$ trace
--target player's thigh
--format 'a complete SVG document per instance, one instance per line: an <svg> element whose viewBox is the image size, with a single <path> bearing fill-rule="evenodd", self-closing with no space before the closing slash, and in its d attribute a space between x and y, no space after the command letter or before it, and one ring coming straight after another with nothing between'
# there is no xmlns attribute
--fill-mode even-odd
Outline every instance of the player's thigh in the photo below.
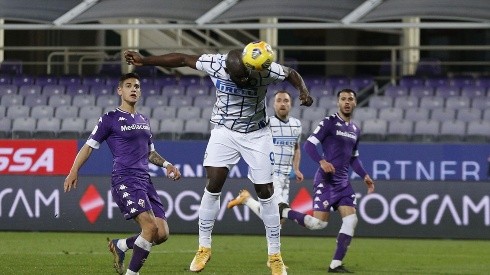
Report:
<svg viewBox="0 0 490 275"><path fill-rule="evenodd" d="M220 127L216 127L211 131L211 135L209 140L207 146L204 157L203 166L218 167L225 167L229 169L239 161L240 155L232 134L229 130L222 126Z"/></svg>
<svg viewBox="0 0 490 275"><path fill-rule="evenodd" d="M240 147L240 153L249 167L249 178L256 184L272 183L273 179L273 170L274 158L272 138L269 128L265 128L245 135L241 140Z"/></svg>
<svg viewBox="0 0 490 275"><path fill-rule="evenodd" d="M353 214L356 214L356 208L351 206L343 205L342 205L338 207L338 210L342 218Z"/></svg>

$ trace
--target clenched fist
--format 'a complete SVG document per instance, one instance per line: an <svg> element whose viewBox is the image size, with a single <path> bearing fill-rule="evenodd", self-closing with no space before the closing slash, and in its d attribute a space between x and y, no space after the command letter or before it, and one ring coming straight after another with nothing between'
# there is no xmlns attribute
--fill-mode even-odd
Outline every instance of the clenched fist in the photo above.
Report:
<svg viewBox="0 0 490 275"><path fill-rule="evenodd" d="M313 103L313 98L310 96L306 94L301 94L299 97L299 98L301 102L300 106L308 106L308 107L312 105Z"/></svg>
<svg viewBox="0 0 490 275"><path fill-rule="evenodd" d="M142 60L143 60L143 56L139 53L134 51L125 51L124 53L124 57L126 61L127 64L130 65L142 66L143 65Z"/></svg>

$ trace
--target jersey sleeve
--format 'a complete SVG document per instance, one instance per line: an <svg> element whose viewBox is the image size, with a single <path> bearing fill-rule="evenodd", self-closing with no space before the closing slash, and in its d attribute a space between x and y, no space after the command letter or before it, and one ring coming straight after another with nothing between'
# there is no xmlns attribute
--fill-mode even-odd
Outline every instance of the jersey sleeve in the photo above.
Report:
<svg viewBox="0 0 490 275"><path fill-rule="evenodd" d="M202 54L198 59L196 63L196 69L200 71L205 71L203 72L211 73L215 71L220 66L218 60L218 56L214 54Z"/></svg>
<svg viewBox="0 0 490 275"><path fill-rule="evenodd" d="M104 114L103 116L99 118L99 120L97 124L94 128L86 142L86 144L95 149L99 148L101 143L110 135L111 131L109 120L110 120L108 115Z"/></svg>

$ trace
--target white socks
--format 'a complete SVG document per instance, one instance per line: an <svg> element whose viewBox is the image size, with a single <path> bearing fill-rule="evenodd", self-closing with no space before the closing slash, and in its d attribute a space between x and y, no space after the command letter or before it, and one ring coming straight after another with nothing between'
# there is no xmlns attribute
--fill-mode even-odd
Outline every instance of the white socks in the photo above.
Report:
<svg viewBox="0 0 490 275"><path fill-rule="evenodd" d="M211 236L215 221L220 209L220 193L211 193L205 189L202 198L199 210L199 245L207 248L211 248Z"/></svg>
<svg viewBox="0 0 490 275"><path fill-rule="evenodd" d="M280 224L279 209L278 205L275 201L273 195L271 198L265 199L258 199L262 207L262 219L264 223L266 231L266 235L268 243L268 255L276 254L280 252Z"/></svg>

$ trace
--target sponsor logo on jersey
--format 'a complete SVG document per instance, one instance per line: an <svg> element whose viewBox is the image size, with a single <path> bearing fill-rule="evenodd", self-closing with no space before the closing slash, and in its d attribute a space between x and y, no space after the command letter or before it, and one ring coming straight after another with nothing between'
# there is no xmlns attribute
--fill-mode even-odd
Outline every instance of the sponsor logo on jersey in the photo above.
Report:
<svg viewBox="0 0 490 275"><path fill-rule="evenodd" d="M237 87L233 82L224 80L218 79L216 83L216 86L218 90L224 93L229 94L252 97L257 97L259 93L255 90L240 88Z"/></svg>
<svg viewBox="0 0 490 275"><path fill-rule="evenodd" d="M121 125L121 131L141 130L150 130L150 129L149 125L145 124L133 124L131 125Z"/></svg>
<svg viewBox="0 0 490 275"><path fill-rule="evenodd" d="M357 138L357 136L355 134L351 133L338 130L336 132L337 137L338 136L342 136L356 140Z"/></svg>
<svg viewBox="0 0 490 275"><path fill-rule="evenodd" d="M292 145L296 144L296 138L294 137L274 137L273 139L274 145Z"/></svg>

